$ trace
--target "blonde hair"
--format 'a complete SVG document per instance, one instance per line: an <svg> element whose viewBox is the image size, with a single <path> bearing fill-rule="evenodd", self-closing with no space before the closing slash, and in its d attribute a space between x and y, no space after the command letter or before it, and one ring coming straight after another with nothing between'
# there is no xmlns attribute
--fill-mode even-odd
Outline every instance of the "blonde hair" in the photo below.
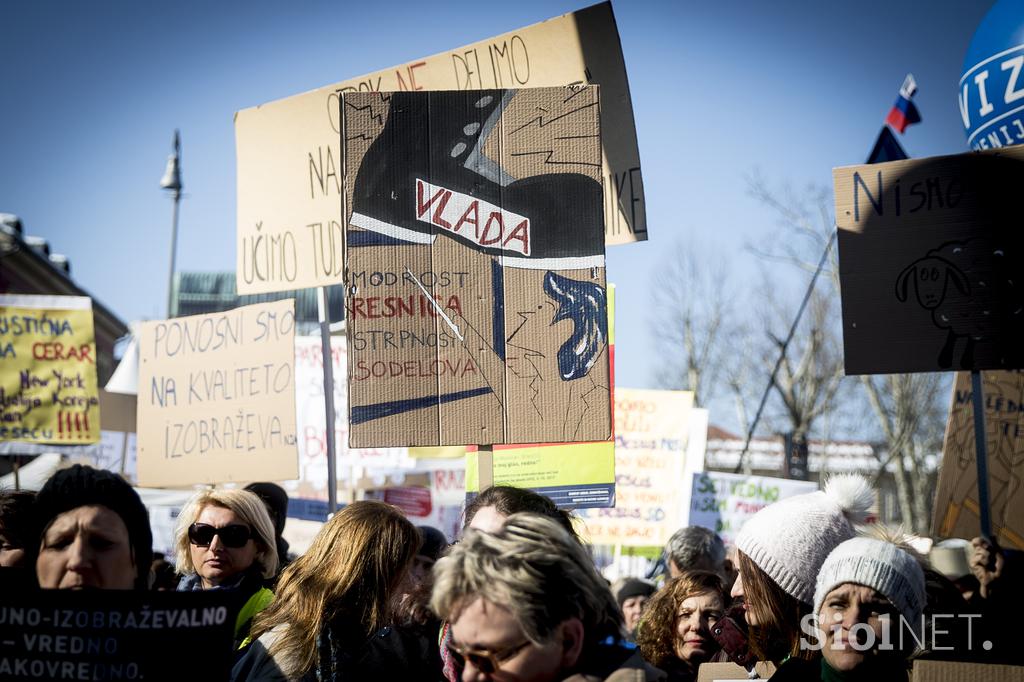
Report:
<svg viewBox="0 0 1024 682"><path fill-rule="evenodd" d="M342 616L359 625L367 637L389 623L391 604L396 591L412 564L420 545L420 534L398 509L378 501L358 501L347 506L329 520L315 537L309 549L286 568L280 577L273 602L254 617L251 637L255 639L279 625L287 625L269 647L269 653L282 663L289 678L299 678L311 669L316 661L318 634L336 618Z"/></svg>
<svg viewBox="0 0 1024 682"><path fill-rule="evenodd" d="M609 588L583 547L558 522L530 512L510 515L499 532L491 533L469 530L461 543L435 564L431 606L437 616L454 623L463 610L479 597L509 610L529 640L540 646L549 641L557 626L569 618L578 618L583 624L588 646L610 637L622 637L622 615Z"/></svg>
<svg viewBox="0 0 1024 682"><path fill-rule="evenodd" d="M177 571L182 574L195 574L197 570L192 560L188 535L188 529L198 518L207 506L216 506L231 510L252 529L257 549L255 560L261 567L263 577L268 579L276 575L279 564L274 527L264 504L260 498L251 492L235 489L211 489L198 492L186 504L177 518L175 535L176 539L175 548Z"/></svg>

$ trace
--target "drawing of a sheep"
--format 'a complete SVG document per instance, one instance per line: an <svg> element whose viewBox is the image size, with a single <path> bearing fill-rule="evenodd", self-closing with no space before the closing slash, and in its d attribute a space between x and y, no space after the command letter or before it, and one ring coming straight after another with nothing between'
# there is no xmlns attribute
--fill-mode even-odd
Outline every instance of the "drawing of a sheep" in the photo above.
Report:
<svg viewBox="0 0 1024 682"><path fill-rule="evenodd" d="M1019 329L1024 306L1012 276L1009 261L1001 249L986 248L981 239L960 242L950 242L928 252L926 256L913 262L902 271L896 280L896 297L901 302L907 302L911 285L919 306L931 312L932 320L937 328L947 330L946 339L937 359L940 368L952 368L955 345L958 339L967 339L960 361L962 369L974 369L975 343L992 340L998 344L1000 363L1006 363L1002 350L1014 342L1014 330Z"/></svg>

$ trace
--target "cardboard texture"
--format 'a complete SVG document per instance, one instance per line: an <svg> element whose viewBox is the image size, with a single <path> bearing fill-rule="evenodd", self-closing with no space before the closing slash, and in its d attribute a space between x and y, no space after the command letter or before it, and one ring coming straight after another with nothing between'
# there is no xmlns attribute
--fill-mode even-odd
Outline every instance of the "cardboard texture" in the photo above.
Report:
<svg viewBox="0 0 1024 682"><path fill-rule="evenodd" d="M720 663L704 663L699 666L698 671L697 682L716 682L720 680L745 680L750 679L746 670L737 664L728 662ZM775 672L775 666L769 662L757 662L755 667L760 679L769 679Z"/></svg>
<svg viewBox="0 0 1024 682"><path fill-rule="evenodd" d="M1024 173L1024 148L1010 147L999 151L834 168L835 214L839 232L839 257L842 298L846 374L902 373L956 369L1024 369L1024 234L1013 217L1017 212L1016 200Z"/></svg>
<svg viewBox="0 0 1024 682"><path fill-rule="evenodd" d="M695 525L714 530L728 544L733 544L742 525L759 510L770 504L791 496L813 492L818 489L818 483L797 480L715 472L701 472L692 474L692 489L689 508L689 516L684 525Z"/></svg>
<svg viewBox="0 0 1024 682"><path fill-rule="evenodd" d="M100 389L98 393L100 408L102 416L102 427L104 431L116 431L126 433L134 433L136 428L137 396L110 392Z"/></svg>
<svg viewBox="0 0 1024 682"><path fill-rule="evenodd" d="M599 84L602 88L601 114L608 132L602 137L599 180L604 185L605 237L609 245L647 239L645 201L632 107L618 33L610 3L604 3L460 48L238 112L235 117L237 168L237 288L239 295L339 284L343 277L341 187L342 165L340 95L355 92L421 91L551 87L578 84ZM514 147L520 140L510 138L508 154L523 153L522 159L530 162L532 149Z"/></svg>
<svg viewBox="0 0 1024 682"><path fill-rule="evenodd" d="M0 399L0 440L67 445L95 443L100 440L100 403L95 361L96 352L91 301L88 297L73 297L0 294Z"/></svg>
<svg viewBox="0 0 1024 682"><path fill-rule="evenodd" d="M911 673L911 682L1024 682L1024 667L1017 666L921 660L914 662Z"/></svg>
<svg viewBox="0 0 1024 682"><path fill-rule="evenodd" d="M611 440L586 443L553 444L496 445L484 454L475 446L461 448L465 456L464 498L465 503L489 485L509 485L528 488L550 498L558 507L576 510L612 507L615 502L615 443ZM615 285L608 283L608 348L611 385L614 385L615 311ZM435 452L444 452L443 448L429 449ZM487 471L482 465L488 462Z"/></svg>
<svg viewBox="0 0 1024 682"><path fill-rule="evenodd" d="M992 371L981 373L985 408L986 443L992 528L998 542L1006 548L1024 550L1024 491L1021 486L1024 475L1024 373L1017 371L1008 372ZM943 459L936 496L933 525L935 536L970 539L981 534L978 498L971 374L958 372L954 385L943 450Z"/></svg>
<svg viewBox="0 0 1024 682"><path fill-rule="evenodd" d="M351 197L346 231L350 446L364 447L596 441L609 439L610 427L608 332L601 203L598 92L591 87L420 93L354 93L343 96L346 149L345 188ZM518 146L531 152L510 152L508 139L527 139Z"/></svg>
<svg viewBox="0 0 1024 682"><path fill-rule="evenodd" d="M683 514L680 482L683 478L687 441L690 430L689 417L693 402L693 393L681 391L657 391L620 388L615 391L615 462L616 496L614 508L593 510L580 515L585 519L585 534L592 544L637 547L663 546L679 527Z"/></svg>
<svg viewBox="0 0 1024 682"><path fill-rule="evenodd" d="M291 479L297 477L294 364L294 299L247 306L224 312L141 323L138 410L137 470L139 485L147 487L184 486L201 483Z"/></svg>

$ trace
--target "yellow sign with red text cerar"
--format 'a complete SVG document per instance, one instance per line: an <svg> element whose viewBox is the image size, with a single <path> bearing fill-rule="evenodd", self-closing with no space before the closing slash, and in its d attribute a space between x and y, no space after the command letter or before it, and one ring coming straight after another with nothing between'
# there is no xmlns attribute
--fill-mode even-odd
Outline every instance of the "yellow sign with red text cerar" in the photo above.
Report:
<svg viewBox="0 0 1024 682"><path fill-rule="evenodd" d="M495 90L593 84L602 87L601 115L607 132L600 133L595 177L603 190L603 235L608 245L647 239L646 210L634 120L621 45L610 3L606 2L467 46L238 112L235 117L237 156L237 290L241 295L340 284L343 276L343 177L346 163L343 137L351 141L352 133L344 130L341 97L350 93ZM556 169L563 151L582 141L567 139L548 149L530 147L530 137L510 137L501 167L491 160L497 180L521 179L520 164L543 160ZM422 219L438 227L458 221L466 199L451 194L445 207L425 212ZM499 213L505 226L502 241L525 250L524 234L516 229L525 217ZM436 183L421 188L425 198L437 196L438 191L459 189ZM477 167L498 155L479 149L470 160ZM476 231L482 242L498 238L494 222L488 231ZM479 206L481 216L492 215L495 204ZM385 166L382 173L398 170ZM412 211L412 193L407 206Z"/></svg>
<svg viewBox="0 0 1024 682"><path fill-rule="evenodd" d="M96 364L96 352L91 301L88 297L47 296L0 294L0 436L0 440L67 445L94 443L100 441L100 414Z"/></svg>

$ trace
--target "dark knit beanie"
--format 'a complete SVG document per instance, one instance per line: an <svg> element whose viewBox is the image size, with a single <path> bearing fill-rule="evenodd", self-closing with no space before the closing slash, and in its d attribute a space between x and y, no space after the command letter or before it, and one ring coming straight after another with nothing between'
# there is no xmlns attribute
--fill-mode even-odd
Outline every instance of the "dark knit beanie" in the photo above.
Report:
<svg viewBox="0 0 1024 682"><path fill-rule="evenodd" d="M281 536L286 522L289 503L289 499L285 490L276 484L267 482L258 482L247 485L244 489L257 495L263 502L274 525L276 535Z"/></svg>
<svg viewBox="0 0 1024 682"><path fill-rule="evenodd" d="M447 539L442 531L436 528L429 526L416 526L421 538L421 546L418 554L429 557L435 561L440 558L448 547Z"/></svg>
<svg viewBox="0 0 1024 682"><path fill-rule="evenodd" d="M627 579L618 590L616 594L616 600L620 608L625 601L632 597L643 596L650 597L655 591L655 587L647 582L636 579Z"/></svg>
<svg viewBox="0 0 1024 682"><path fill-rule="evenodd" d="M37 549L46 530L55 518L65 512L84 506L97 505L106 507L119 515L127 528L129 540L137 570L136 589L147 589L152 557L152 535L147 511L139 496L125 480L112 472L77 464L57 471L46 483L36 496L34 510Z"/></svg>

